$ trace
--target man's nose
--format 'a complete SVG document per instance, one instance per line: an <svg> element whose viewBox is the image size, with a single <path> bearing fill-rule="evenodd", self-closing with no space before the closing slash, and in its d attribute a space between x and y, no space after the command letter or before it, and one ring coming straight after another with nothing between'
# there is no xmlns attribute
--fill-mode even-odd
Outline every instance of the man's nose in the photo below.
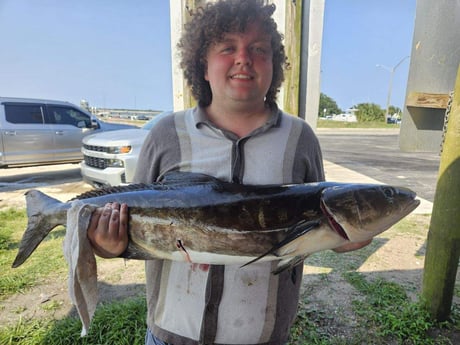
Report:
<svg viewBox="0 0 460 345"><path fill-rule="evenodd" d="M252 63L252 58L249 50L245 48L243 49L239 49L237 52L235 59L235 64L240 65L251 65Z"/></svg>

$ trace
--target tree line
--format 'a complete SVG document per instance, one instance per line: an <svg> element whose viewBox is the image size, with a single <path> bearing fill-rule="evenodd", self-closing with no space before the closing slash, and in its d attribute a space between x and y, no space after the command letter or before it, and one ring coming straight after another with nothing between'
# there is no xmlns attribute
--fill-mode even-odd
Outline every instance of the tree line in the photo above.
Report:
<svg viewBox="0 0 460 345"><path fill-rule="evenodd" d="M386 109L382 109L378 104L372 103L360 103L353 106L352 108L357 110L354 113L356 116L358 122L365 122L378 121L385 122ZM322 118L326 118L328 116L332 116L344 113L344 111L339 108L335 100L321 92L320 97L318 115L318 117ZM389 108L389 116L400 118L401 113L402 113L401 109L395 106L391 105Z"/></svg>

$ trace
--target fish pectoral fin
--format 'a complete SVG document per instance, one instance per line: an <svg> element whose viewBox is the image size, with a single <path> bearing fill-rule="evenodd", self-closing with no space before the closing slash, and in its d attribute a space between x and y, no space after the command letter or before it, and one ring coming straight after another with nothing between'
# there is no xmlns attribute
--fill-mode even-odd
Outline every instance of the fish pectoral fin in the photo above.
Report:
<svg viewBox="0 0 460 345"><path fill-rule="evenodd" d="M272 273L276 275L282 272L287 269L289 269L301 263L305 260L308 255L299 255L301 256L297 256L290 258L282 260L278 263L277 268L272 271Z"/></svg>
<svg viewBox="0 0 460 345"><path fill-rule="evenodd" d="M301 221L297 223L288 229L288 233L286 237L281 241L275 245L268 251L256 258L252 260L241 266L241 268L253 263L268 255L272 254L276 256L278 250L284 246L288 245L288 244L309 231L317 227L322 223L319 219L314 221Z"/></svg>

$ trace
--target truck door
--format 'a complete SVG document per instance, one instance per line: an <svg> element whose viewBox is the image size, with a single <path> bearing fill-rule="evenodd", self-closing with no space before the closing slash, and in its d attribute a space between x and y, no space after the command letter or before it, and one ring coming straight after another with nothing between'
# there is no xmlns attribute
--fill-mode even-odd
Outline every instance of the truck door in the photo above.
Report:
<svg viewBox="0 0 460 345"><path fill-rule="evenodd" d="M40 104L8 103L4 103L5 115L5 126L0 129L2 131L4 150L4 164L24 164L53 161L53 152L52 137L49 126L44 123L44 105Z"/></svg>
<svg viewBox="0 0 460 345"><path fill-rule="evenodd" d="M82 143L82 138L86 135L92 132L92 125L90 116L70 106L63 106L47 105L47 111L48 115L47 120L50 125L53 129L53 141L55 149L55 160L76 160L83 159L83 155L81 151Z"/></svg>

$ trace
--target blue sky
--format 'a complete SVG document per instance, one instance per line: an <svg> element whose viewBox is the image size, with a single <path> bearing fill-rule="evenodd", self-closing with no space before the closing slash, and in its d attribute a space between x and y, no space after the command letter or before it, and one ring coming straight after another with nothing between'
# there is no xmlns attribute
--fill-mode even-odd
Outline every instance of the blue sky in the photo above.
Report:
<svg viewBox="0 0 460 345"><path fill-rule="evenodd" d="M415 19L415 6L416 0L325 0L325 5L321 70L321 91L334 99L343 110L359 103L372 102L386 108L390 76L390 72L384 68L375 66L382 65L393 69L405 56L410 56L411 51ZM392 90L391 103L403 109L410 59L407 59L395 69Z"/></svg>
<svg viewBox="0 0 460 345"><path fill-rule="evenodd" d="M93 106L119 108L132 108L162 110L172 109L171 53L169 30L169 0L85 0L73 1L51 0L0 0L0 96L11 96L56 99L69 101L76 104L85 99ZM325 11L321 74L321 91L336 100L343 110L357 103L374 102L385 108L389 84L390 72L375 65L395 66L403 57L410 55L415 15L415 0L325 0ZM403 108L409 65L408 58L395 70L391 103Z"/></svg>

